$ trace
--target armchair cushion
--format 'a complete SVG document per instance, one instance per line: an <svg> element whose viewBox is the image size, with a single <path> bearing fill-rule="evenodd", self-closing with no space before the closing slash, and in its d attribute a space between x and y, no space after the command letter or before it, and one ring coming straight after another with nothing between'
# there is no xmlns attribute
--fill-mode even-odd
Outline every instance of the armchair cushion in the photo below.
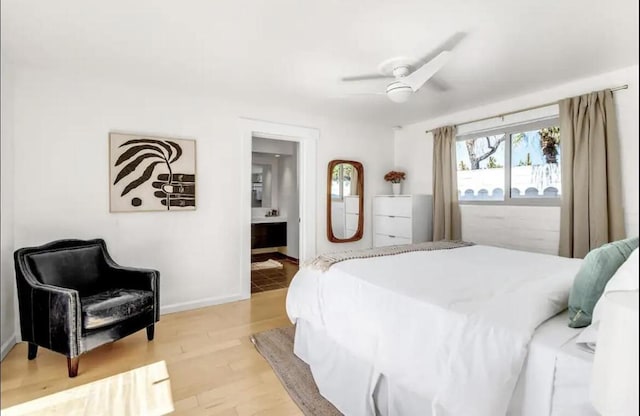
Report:
<svg viewBox="0 0 640 416"><path fill-rule="evenodd" d="M83 329L90 330L101 328L112 325L153 309L154 305L154 294L150 291L127 289L111 289L89 296L81 297L82 321Z"/></svg>

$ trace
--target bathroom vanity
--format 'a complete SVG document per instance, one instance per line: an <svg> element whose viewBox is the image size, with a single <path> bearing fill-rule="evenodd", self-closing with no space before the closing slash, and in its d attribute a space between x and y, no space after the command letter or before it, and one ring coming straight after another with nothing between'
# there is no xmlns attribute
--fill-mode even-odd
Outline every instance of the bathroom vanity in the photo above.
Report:
<svg viewBox="0 0 640 416"><path fill-rule="evenodd" d="M253 218L251 226L251 249L277 247L287 246L287 220L283 217L278 216L276 217L271 217Z"/></svg>

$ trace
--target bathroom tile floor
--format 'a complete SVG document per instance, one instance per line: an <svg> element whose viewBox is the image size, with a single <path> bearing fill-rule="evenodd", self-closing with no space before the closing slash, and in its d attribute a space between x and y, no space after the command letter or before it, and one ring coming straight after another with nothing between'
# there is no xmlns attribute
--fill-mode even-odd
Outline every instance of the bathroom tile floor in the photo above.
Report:
<svg viewBox="0 0 640 416"><path fill-rule="evenodd" d="M277 253L270 253L254 254L250 257L252 262L259 262L271 259L275 260L283 264L283 269L274 269L256 270L251 272L251 292L256 293L276 289L287 288L299 267L296 260L289 258L282 254Z"/></svg>

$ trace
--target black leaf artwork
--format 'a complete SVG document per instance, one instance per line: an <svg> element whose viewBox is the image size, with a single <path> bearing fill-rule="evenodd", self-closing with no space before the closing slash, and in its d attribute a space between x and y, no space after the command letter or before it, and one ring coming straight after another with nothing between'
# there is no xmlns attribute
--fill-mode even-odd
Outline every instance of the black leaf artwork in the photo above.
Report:
<svg viewBox="0 0 640 416"><path fill-rule="evenodd" d="M138 153L143 150L150 150L158 152L157 157L165 158L164 152L160 148L156 146L150 145L140 145L138 146L134 146L128 149L120 155L115 164L115 166L118 166ZM122 147L123 145L119 146Z"/></svg>
<svg viewBox="0 0 640 416"><path fill-rule="evenodd" d="M146 168L141 176L127 185L122 192L121 196L127 195L126 194L148 180L151 176L156 165L162 163L161 161L157 161L152 163Z"/></svg>
<svg viewBox="0 0 640 416"><path fill-rule="evenodd" d="M157 154L146 153L141 155L123 167L118 174L114 182L114 185L118 183L121 179L133 172L137 167L144 159L149 158L157 157Z"/></svg>
<svg viewBox="0 0 640 416"><path fill-rule="evenodd" d="M172 154L172 150L170 146L165 142L159 140L151 139L134 139L126 142L121 145L120 147L125 146L132 144L145 143L156 144L162 146L167 152L170 158Z"/></svg>
<svg viewBox="0 0 640 416"><path fill-rule="evenodd" d="M171 160L171 164L172 163L178 159L179 159L182 154L182 148L176 143L171 141L167 141L167 143L168 143L176 149L176 153L175 157Z"/></svg>
<svg viewBox="0 0 640 416"><path fill-rule="evenodd" d="M174 181L171 164L179 159L183 152L181 147L176 143L168 140L142 139L134 139L126 141L118 147L125 149L116 160L115 166L118 166L132 159L131 161L123 166L117 174L113 184L117 183L134 172L144 162L150 162L143 171L142 175L132 181L126 185L121 194L123 196L130 192L149 180L152 176L157 165L164 163L170 173L161 175L164 181L163 185L171 186ZM172 204L170 200L170 192L164 196L162 203L169 210L171 206L183 206ZM140 206L142 202L139 198L135 198L131 201L133 206Z"/></svg>

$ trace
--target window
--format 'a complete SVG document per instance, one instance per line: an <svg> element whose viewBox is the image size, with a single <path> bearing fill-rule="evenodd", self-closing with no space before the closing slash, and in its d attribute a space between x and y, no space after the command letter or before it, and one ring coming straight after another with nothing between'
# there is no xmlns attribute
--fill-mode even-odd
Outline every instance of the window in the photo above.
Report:
<svg viewBox="0 0 640 416"><path fill-rule="evenodd" d="M471 135L459 137L456 144L458 194L460 201L499 201L509 203L558 204L561 193L560 150L560 131L557 119L543 122L529 123L480 135Z"/></svg>
<svg viewBox="0 0 640 416"><path fill-rule="evenodd" d="M351 188L352 183L355 183L355 177L357 173L352 164L341 163L334 166L332 173L331 194L332 199L337 200L342 200L344 196L348 196L355 194L356 190Z"/></svg>

